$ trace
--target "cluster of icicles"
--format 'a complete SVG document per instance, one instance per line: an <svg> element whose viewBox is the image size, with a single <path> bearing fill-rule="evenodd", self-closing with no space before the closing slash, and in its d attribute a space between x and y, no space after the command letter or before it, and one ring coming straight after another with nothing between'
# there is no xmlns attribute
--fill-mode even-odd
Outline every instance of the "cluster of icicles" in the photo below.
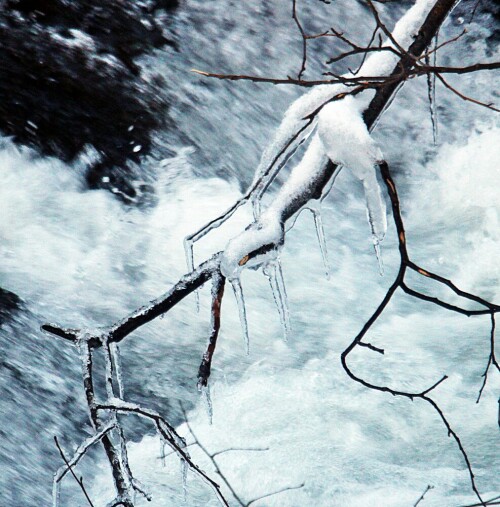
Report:
<svg viewBox="0 0 500 507"><path fill-rule="evenodd" d="M254 189L249 197L242 198L253 203L254 221L245 230L228 242L221 258L221 271L231 284L236 298L247 354L249 350L249 337L244 298L241 282L241 274L244 268L256 269L262 268L264 275L268 278L279 314L285 340L289 337L291 330L287 296L279 253L283 246L286 232L291 229L300 213L306 209L312 213L327 278L330 272L326 243L321 214L321 204L333 185L337 170L319 199L308 201L290 220L290 225L283 221L288 206L306 192L313 181L318 180L329 159L339 166L346 167L362 182L366 199L367 213L381 274L383 270L379 244L384 238L387 227L385 204L376 175L377 162L383 159L382 153L368 131L362 117L363 102L349 95L341 100L328 103L323 107L314 123L288 150L293 152L308 136L312 137L302 159L292 170L287 180L273 198L272 204L261 211L261 187L267 187L272 176L266 169L273 154L264 156L254 181ZM189 267L193 269L193 239L188 237L186 250ZM202 230L201 237L225 221L230 215L226 214L221 219L210 224Z"/></svg>
<svg viewBox="0 0 500 507"><path fill-rule="evenodd" d="M387 230L386 207L376 175L378 163L384 159L382 153L370 134L363 120L363 114L373 97L374 91L368 89L354 96L349 94L351 88L342 84L317 85L293 103L287 111L273 140L263 153L252 184L245 194L225 212L185 239L184 245L189 269L194 270L193 244L214 229L219 227L242 206L249 202L253 205L254 221L241 233L229 241L224 251L221 264L221 272L231 283L237 301L247 353L249 349L248 327L240 275L244 268L261 269L268 278L279 313L286 341L290 333L290 322L287 298L279 254L284 242L285 233L292 228L301 212L306 208L312 213L327 277L330 271L321 213L321 203L330 190L342 166L351 171L363 184L369 223L381 276L383 269L380 246ZM401 48L409 48L421 24L434 4L434 0L417 0L395 26L392 36ZM339 166L319 199L309 201L285 223L287 207L306 193L312 182L319 179L329 160ZM357 76L388 76L397 65L398 55L389 51L372 53L357 72ZM273 197L272 204L261 212L262 197L279 172L297 150L310 136L310 141L301 161L292 169L287 180ZM433 96L433 83L429 83L429 97ZM393 46L392 41L385 41L383 46ZM436 124L434 111L432 116L434 128Z"/></svg>

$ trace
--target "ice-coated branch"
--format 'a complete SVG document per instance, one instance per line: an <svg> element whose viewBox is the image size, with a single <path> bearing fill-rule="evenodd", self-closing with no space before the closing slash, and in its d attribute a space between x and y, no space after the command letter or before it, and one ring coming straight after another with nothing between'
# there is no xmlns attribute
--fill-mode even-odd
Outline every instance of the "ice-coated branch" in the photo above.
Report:
<svg viewBox="0 0 500 507"><path fill-rule="evenodd" d="M201 389L207 387L209 378L211 373L211 367L221 323L221 305L224 292L225 282L225 278L220 274L218 274L213 277L211 318L211 330L206 351L203 356L198 373L198 388Z"/></svg>
<svg viewBox="0 0 500 507"><path fill-rule="evenodd" d="M116 427L116 422L110 422L102 427L102 429L87 439L78 447L73 456L65 465L58 469L54 476L54 489L58 491L53 497L58 497L58 493L59 484L71 468L77 465L80 460L91 446L100 441L102 437ZM57 444L57 437L55 437L56 442Z"/></svg>
<svg viewBox="0 0 500 507"><path fill-rule="evenodd" d="M167 312L178 303L201 286L213 276L219 269L221 253L218 253L184 276L166 293L148 304L139 308L123 319L113 325L95 330L91 330L91 335L87 342L90 347L100 347L103 343L104 338L110 343L119 342L136 329ZM88 331L66 328L53 324L45 324L41 326L42 330L76 343L81 333Z"/></svg>
<svg viewBox="0 0 500 507"><path fill-rule="evenodd" d="M154 423L158 433L161 437L163 442L166 442L182 461L186 463L191 471L192 471L212 488L221 505L230 507L220 490L220 486L214 481L192 461L190 456L187 451L185 441L179 436L175 430L161 415L150 409L146 409L136 404L124 402L120 400L111 400L104 404L97 405L96 409L100 411L104 411L120 413L128 415L135 414L151 421Z"/></svg>

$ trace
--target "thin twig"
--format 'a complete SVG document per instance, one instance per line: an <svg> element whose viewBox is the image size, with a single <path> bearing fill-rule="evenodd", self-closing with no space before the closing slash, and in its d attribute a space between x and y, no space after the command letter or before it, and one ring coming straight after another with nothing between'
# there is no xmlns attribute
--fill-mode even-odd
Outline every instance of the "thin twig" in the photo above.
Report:
<svg viewBox="0 0 500 507"><path fill-rule="evenodd" d="M423 501L425 496L428 491L434 488L434 486L430 485L429 484L416 502L413 507L416 507Z"/></svg>
<svg viewBox="0 0 500 507"><path fill-rule="evenodd" d="M292 17L296 25L300 32L302 39L302 57L301 66L298 75L298 80L301 80L303 73L305 72L307 60L307 37L298 17L297 12L296 6L297 0L292 0Z"/></svg>
<svg viewBox="0 0 500 507"><path fill-rule="evenodd" d="M84 486L82 478L78 478L75 473L72 466L68 461L58 441L57 436L54 436L54 440L61 457L74 478L77 483L80 487L88 503L91 507L95 507L91 500Z"/></svg>
<svg viewBox="0 0 500 507"><path fill-rule="evenodd" d="M500 109L496 108L492 103L485 103L478 100L465 95L452 86L438 73L436 73L436 77L442 82L444 86L465 101L467 101L487 108L500 113Z"/></svg>
<svg viewBox="0 0 500 507"><path fill-rule="evenodd" d="M491 311L491 321L490 344L490 353L488 359L486 368L482 376L483 380L478 396L476 403L479 403L484 389L486 385L489 371L490 367L494 366L499 373L500 371L500 366L496 358L495 351L495 313Z"/></svg>
<svg viewBox="0 0 500 507"><path fill-rule="evenodd" d="M301 483L300 485L294 486L285 487L271 493L266 494L253 499L246 504L245 507L249 507L252 504L256 502L265 498L279 494L287 491L300 489L304 487L306 483Z"/></svg>

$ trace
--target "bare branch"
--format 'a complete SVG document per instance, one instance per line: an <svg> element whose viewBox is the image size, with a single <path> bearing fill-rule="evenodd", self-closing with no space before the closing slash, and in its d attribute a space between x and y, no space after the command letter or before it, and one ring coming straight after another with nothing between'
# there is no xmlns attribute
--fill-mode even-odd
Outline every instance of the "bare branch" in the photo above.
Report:
<svg viewBox="0 0 500 507"><path fill-rule="evenodd" d="M440 80L445 87L464 100L481 106L492 110L500 113L500 109L496 108L492 103L485 103L470 97L460 92L455 88L448 83L439 73L436 73L436 77Z"/></svg>
<svg viewBox="0 0 500 507"><path fill-rule="evenodd" d="M435 487L431 485L428 485L424 491L416 502L413 507L417 507L424 499L424 498L428 491L429 491Z"/></svg>
<svg viewBox="0 0 500 507"><path fill-rule="evenodd" d="M305 72L307 59L307 40L308 38L305 33L298 17L296 7L297 0L292 0L292 17L296 25L300 32L302 39L302 58L301 67L298 74L298 80L301 80L303 73Z"/></svg>
<svg viewBox="0 0 500 507"><path fill-rule="evenodd" d="M300 489L304 487L306 483L301 483L300 485L294 486L285 487L271 493L257 497L258 498L253 499L244 506L248 507L252 504L258 501L268 497L272 496L288 491Z"/></svg>
<svg viewBox="0 0 500 507"><path fill-rule="evenodd" d="M56 436L54 436L54 440L60 454L68 469L80 487L88 503L91 507L95 507L94 506L84 486L82 479L77 477L73 470L72 465L68 462L60 445Z"/></svg>
<svg viewBox="0 0 500 507"><path fill-rule="evenodd" d="M493 310L491 313L491 321L490 344L490 351L488 359L486 368L482 376L483 378L483 382L479 391L478 397L475 403L479 403L484 389L486 385L489 371L490 367L494 366L499 373L500 371L500 366L496 358L495 351L495 314Z"/></svg>

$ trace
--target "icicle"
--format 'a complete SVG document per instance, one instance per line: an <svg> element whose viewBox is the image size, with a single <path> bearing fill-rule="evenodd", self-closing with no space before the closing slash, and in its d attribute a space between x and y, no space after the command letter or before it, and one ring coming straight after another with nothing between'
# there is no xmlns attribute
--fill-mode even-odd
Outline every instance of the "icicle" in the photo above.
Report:
<svg viewBox="0 0 500 507"><path fill-rule="evenodd" d="M213 417L213 406L209 387L208 385L206 386L201 386L200 388L200 392L204 400L204 402L207 414L209 420L209 424L212 425Z"/></svg>
<svg viewBox="0 0 500 507"><path fill-rule="evenodd" d="M166 466L166 457L165 448L167 444L164 437L161 434L160 437L160 460L163 468L164 467Z"/></svg>
<svg viewBox="0 0 500 507"><path fill-rule="evenodd" d="M111 360L112 358L118 389L118 396L120 399L124 399L124 395L123 382L121 367L121 359L119 347L117 343L112 343L110 346Z"/></svg>
<svg viewBox="0 0 500 507"><path fill-rule="evenodd" d="M268 263L264 269L264 274L268 277L272 291L275 303L277 307L283 331L283 337L285 342L288 341L291 329L287 297L281 266L279 259L275 261Z"/></svg>
<svg viewBox="0 0 500 507"><path fill-rule="evenodd" d="M436 85L435 87L436 78L435 73L428 73L427 77L428 95L430 112L433 134L433 141L434 145L437 145L438 131L438 122L436 106ZM436 67L437 59L437 53L436 49L438 45L438 33L434 38L433 50L432 57L432 66ZM425 59L425 64L430 67L431 64L431 59L427 53Z"/></svg>
<svg viewBox="0 0 500 507"><path fill-rule="evenodd" d="M283 311L284 321L285 327L289 334L291 330L291 326L289 312L288 298L284 280L282 268L279 256L276 261L277 271L277 278L279 289L281 294Z"/></svg>
<svg viewBox="0 0 500 507"><path fill-rule="evenodd" d="M180 459L181 473L182 480L183 494L183 499L185 503L187 500L187 481L188 465L186 460L182 458Z"/></svg>
<svg viewBox="0 0 500 507"><path fill-rule="evenodd" d="M239 278L232 278L231 283L233 289L237 304L239 313L240 322L242 329L246 352L248 356L250 352L250 345L248 327L246 314L245 303L242 289L241 284Z"/></svg>
<svg viewBox="0 0 500 507"><path fill-rule="evenodd" d="M374 248L378 263L380 276L384 276L384 265L382 256L382 252L381 248L380 243L376 237L373 237L373 242Z"/></svg>
<svg viewBox="0 0 500 507"><path fill-rule="evenodd" d="M60 481L55 480L54 478L53 489L53 495L52 493L53 499L53 507L59 507L60 501Z"/></svg>
<svg viewBox="0 0 500 507"><path fill-rule="evenodd" d="M375 171L370 171L363 180L363 185L365 194L367 210L367 216L373 237L374 242L380 243L385 236L387 229L387 225L385 201L383 200L380 187L377 180Z"/></svg>
<svg viewBox="0 0 500 507"><path fill-rule="evenodd" d="M185 239L184 242L184 246L186 262L188 269L190 272L194 271L194 252L193 241ZM196 312L199 313L200 307L200 301L198 289L194 291L195 299Z"/></svg>
<svg viewBox="0 0 500 507"><path fill-rule="evenodd" d="M320 207L311 207L309 208L313 215L314 219L316 232L320 248L322 258L325 270L327 280L330 280L330 267L328 258L328 254L325 236Z"/></svg>

